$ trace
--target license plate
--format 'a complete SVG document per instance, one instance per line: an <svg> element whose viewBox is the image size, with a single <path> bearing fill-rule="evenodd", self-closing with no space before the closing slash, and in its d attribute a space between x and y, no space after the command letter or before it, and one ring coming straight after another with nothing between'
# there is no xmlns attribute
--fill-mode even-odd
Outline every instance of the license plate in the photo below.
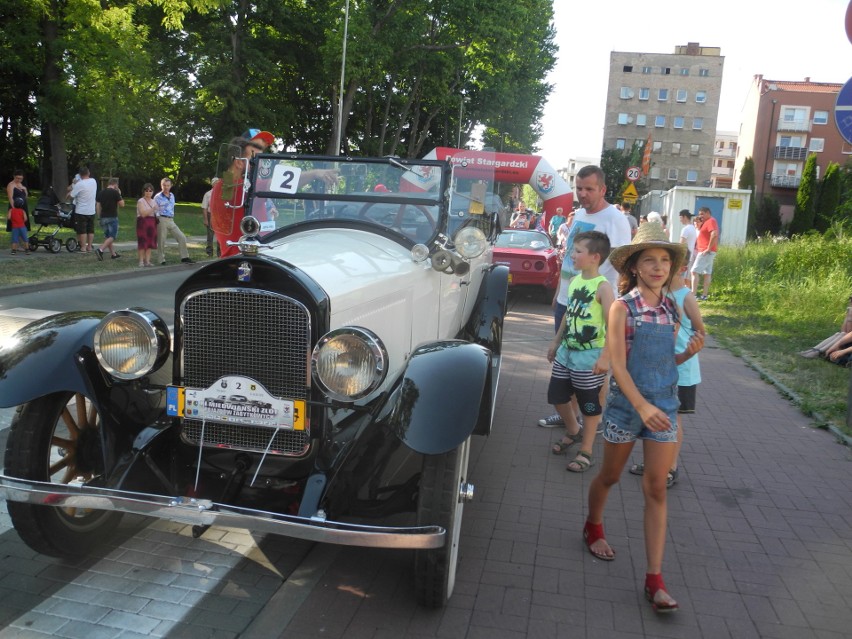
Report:
<svg viewBox="0 0 852 639"><path fill-rule="evenodd" d="M171 416L225 423L268 427L289 430L304 430L306 405L303 400L288 400L275 398L258 382L250 378L238 376L227 376L221 378L208 388L200 389L171 386L167 387L167 414Z"/></svg>

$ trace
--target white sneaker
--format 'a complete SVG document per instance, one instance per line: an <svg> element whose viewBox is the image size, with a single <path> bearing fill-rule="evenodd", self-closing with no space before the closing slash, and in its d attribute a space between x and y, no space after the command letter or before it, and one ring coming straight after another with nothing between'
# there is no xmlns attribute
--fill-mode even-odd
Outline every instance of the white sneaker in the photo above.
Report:
<svg viewBox="0 0 852 639"><path fill-rule="evenodd" d="M538 420L538 426L545 428L554 428L564 426L564 421L558 413L555 413L547 417Z"/></svg>

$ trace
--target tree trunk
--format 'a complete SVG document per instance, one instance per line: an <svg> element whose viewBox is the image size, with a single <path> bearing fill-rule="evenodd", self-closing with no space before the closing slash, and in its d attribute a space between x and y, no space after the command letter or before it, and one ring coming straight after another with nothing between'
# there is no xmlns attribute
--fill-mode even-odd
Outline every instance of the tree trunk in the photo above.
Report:
<svg viewBox="0 0 852 639"><path fill-rule="evenodd" d="M45 54L45 60L43 74L43 89L39 99L42 103L40 110L43 115L43 128L47 133L49 144L50 181L58 198L64 199L69 182L68 175L68 162L65 143L62 114L64 106L59 97L61 93L60 86L63 80L57 61L61 57L57 51L59 26L55 19L46 18L43 23L43 43Z"/></svg>

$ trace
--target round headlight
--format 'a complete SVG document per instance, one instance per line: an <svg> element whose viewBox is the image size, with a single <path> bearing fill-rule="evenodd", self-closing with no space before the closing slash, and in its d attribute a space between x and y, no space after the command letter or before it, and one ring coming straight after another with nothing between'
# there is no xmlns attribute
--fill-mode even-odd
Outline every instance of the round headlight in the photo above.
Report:
<svg viewBox="0 0 852 639"><path fill-rule="evenodd" d="M455 236L453 241L457 252L465 259L471 259L477 257L483 253L487 246L487 240L485 234L479 227L469 226L461 229Z"/></svg>
<svg viewBox="0 0 852 639"><path fill-rule="evenodd" d="M170 338L167 325L159 316L147 310L135 308L112 312L106 315L96 329L94 335L94 351L99 362L111 377L123 380L137 379L159 368L166 360L170 347Z"/></svg>
<svg viewBox="0 0 852 639"><path fill-rule="evenodd" d="M240 222L240 229L243 235L253 237L257 235L260 231L260 224L257 218L250 215L242 218Z"/></svg>
<svg viewBox="0 0 852 639"><path fill-rule="evenodd" d="M358 327L347 327L331 331L320 339L312 354L312 370L314 379L328 396L341 401L353 401L366 396L375 390L384 380L387 368L387 352L378 337L366 329Z"/></svg>

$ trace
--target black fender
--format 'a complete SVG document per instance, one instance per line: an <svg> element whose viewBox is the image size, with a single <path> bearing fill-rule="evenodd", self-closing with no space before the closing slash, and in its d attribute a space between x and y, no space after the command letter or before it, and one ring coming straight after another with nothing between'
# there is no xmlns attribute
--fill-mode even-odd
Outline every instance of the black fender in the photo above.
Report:
<svg viewBox="0 0 852 639"><path fill-rule="evenodd" d="M483 346L459 340L448 340L419 346L412 354L400 379L391 392L379 415L379 420L412 450L424 454L442 454L456 448L475 432L487 433L490 428L491 405L492 401L491 388L492 352Z"/></svg>
<svg viewBox="0 0 852 639"><path fill-rule="evenodd" d="M85 374L84 355L92 352L94 330L106 313L100 312L69 312L49 316L28 324L6 339L0 347L0 407L10 407L29 402L39 397L58 392L82 393L94 401L93 380Z"/></svg>
<svg viewBox="0 0 852 639"><path fill-rule="evenodd" d="M509 268L504 265L492 265L485 272L470 318L461 331L459 337L486 347L494 354L501 353L503 321L507 311L507 297Z"/></svg>

